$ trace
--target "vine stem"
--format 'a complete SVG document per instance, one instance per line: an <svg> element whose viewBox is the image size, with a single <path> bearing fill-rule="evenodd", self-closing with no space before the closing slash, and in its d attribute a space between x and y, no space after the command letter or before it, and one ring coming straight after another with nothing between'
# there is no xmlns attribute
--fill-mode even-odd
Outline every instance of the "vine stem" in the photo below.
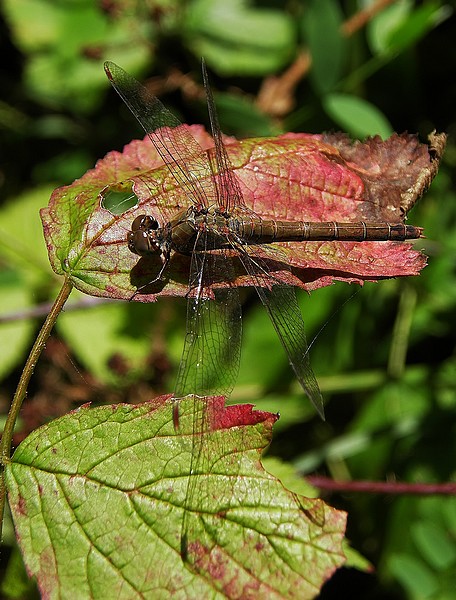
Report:
<svg viewBox="0 0 456 600"><path fill-rule="evenodd" d="M367 7L362 9L353 15L343 23L342 28L343 33L348 37L352 35L368 23L374 17L390 5L396 2L396 0L375 0Z"/></svg>
<svg viewBox="0 0 456 600"><path fill-rule="evenodd" d="M320 489L335 492L382 494L403 495L456 495L456 483L452 482L438 483L415 483L391 481L390 482L370 481L336 481L326 477L320 476L306 476L306 480L312 485Z"/></svg>
<svg viewBox="0 0 456 600"><path fill-rule="evenodd" d="M1 538L6 494L6 490L4 472L5 466L11 461L11 447L14 428L17 419L23 402L26 396L29 383L35 367L58 317L73 288L71 281L67 275L59 293L39 333L31 350L23 370L7 416L0 444L0 467L1 471L0 482L0 540Z"/></svg>

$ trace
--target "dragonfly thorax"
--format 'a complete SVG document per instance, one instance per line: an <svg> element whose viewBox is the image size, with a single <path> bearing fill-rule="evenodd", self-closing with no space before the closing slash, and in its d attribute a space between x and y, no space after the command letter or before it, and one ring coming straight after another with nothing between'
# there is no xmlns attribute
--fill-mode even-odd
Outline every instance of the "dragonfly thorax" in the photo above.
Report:
<svg viewBox="0 0 456 600"><path fill-rule="evenodd" d="M207 251L224 248L227 246L230 219L218 211L206 207L199 209L192 207L187 210L180 213L168 224L171 237L171 248L176 251L183 254L190 254L194 251Z"/></svg>

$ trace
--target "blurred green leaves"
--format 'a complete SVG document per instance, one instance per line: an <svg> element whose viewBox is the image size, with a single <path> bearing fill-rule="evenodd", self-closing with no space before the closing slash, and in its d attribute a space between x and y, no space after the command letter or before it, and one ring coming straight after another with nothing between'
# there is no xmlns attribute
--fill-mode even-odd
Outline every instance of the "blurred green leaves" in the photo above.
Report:
<svg viewBox="0 0 456 600"><path fill-rule="evenodd" d="M440 599L452 600L456 583L456 552L454 540L456 536L456 501L453 497L403 498L397 501L390 518L395 527L390 533L387 540L387 553L384 568L388 575L396 578L401 583L409 598Z"/></svg>
<svg viewBox="0 0 456 600"><path fill-rule="evenodd" d="M431 1L419 6L410 0L400 0L370 19L366 30L372 56L358 52L354 33L343 30L346 19L337 0L309 0L284 9L261 6L247 0L233 0L227 3L222 0L191 0L184 5L178 2L116 2L104 5L85 0L75 3L56 3L51 0L5 0L3 9L15 43L24 55L24 84L31 99L53 109L64 109L87 115L98 107L107 84L100 69L103 60L109 59L122 64L127 71L137 74L154 69L156 49L164 42L177 38L191 52L196 63L204 56L210 68L221 76L261 77L275 75L288 66L303 47L309 51L311 59L309 80L315 94L335 124L355 136L379 133L384 136L388 119L379 113L358 124L355 117L357 111L375 113L375 107L362 106L361 87L370 76L399 54L404 53L451 14L451 8L442 2ZM243 127L243 109L237 129L244 135L273 131L273 123ZM343 103L339 93L350 94Z"/></svg>
<svg viewBox="0 0 456 600"><path fill-rule="evenodd" d="M282 68L293 55L296 35L291 17L285 11L260 8L245 0L232 0L228 3L224 0L193 0L188 6L183 25L184 41L196 56L204 56L208 64L221 75L228 76L235 74L246 76L251 75L260 76L273 73Z"/></svg>
<svg viewBox="0 0 456 600"><path fill-rule="evenodd" d="M351 132L354 136L362 139L370 135L374 132L378 134L384 139L388 138L393 132L391 125L381 111L369 102L361 98L347 94L334 93L326 95L323 99L323 105L327 113L331 116L333 120L341 125L343 129Z"/></svg>
<svg viewBox="0 0 456 600"><path fill-rule="evenodd" d="M122 57L122 63L133 70L144 68L150 55L147 41L151 33L150 22L135 17L135 13L120 19L103 12L99 4L88 1L73 3L56 3L49 0L5 0L4 10L16 44L28 57L25 70L25 83L31 98L53 108L64 108L83 113L92 111L100 100L100 92L107 87L100 66L99 55L109 51L112 58Z"/></svg>
<svg viewBox="0 0 456 600"><path fill-rule="evenodd" d="M393 56L411 47L427 34L426 33L450 16L452 12L450 5L444 5L440 2L432 1L427 2L420 6L416 6L412 0L401 0L394 3L383 11L374 19L370 23L368 27L368 38L373 52L380 56Z"/></svg>

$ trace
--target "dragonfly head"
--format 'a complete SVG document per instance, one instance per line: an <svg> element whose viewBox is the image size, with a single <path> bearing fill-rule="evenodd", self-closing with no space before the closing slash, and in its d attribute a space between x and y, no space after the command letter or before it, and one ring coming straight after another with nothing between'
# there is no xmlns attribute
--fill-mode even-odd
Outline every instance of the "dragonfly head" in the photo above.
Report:
<svg viewBox="0 0 456 600"><path fill-rule="evenodd" d="M159 232L160 228L158 221L153 217L148 215L140 215L134 219L131 228L127 235L128 247L130 251L141 256L146 256L152 254L161 253L162 249L157 232Z"/></svg>

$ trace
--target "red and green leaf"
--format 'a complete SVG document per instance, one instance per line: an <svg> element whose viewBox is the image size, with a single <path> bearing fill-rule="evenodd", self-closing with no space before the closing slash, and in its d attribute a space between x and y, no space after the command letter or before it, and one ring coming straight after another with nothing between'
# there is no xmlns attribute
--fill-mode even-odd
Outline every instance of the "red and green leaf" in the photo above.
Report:
<svg viewBox="0 0 456 600"><path fill-rule="evenodd" d="M17 449L6 471L9 500L18 539L29 574L36 578L43 597L102 597L108 589L111 596L153 598L164 595L189 598L295 597L302 599L315 597L325 580L345 561L342 546L346 516L318 499L308 499L286 490L279 481L263 469L259 455L269 442L276 415L252 410L251 405L224 407L223 398L196 399L188 398L181 401L178 433L173 424L173 405L168 397L160 397L149 403L79 409L33 432ZM211 425L200 448L195 441L195 414L204 409ZM186 557L182 552L182 534L186 540ZM200 459L195 465L195 449Z"/></svg>
<svg viewBox="0 0 456 600"><path fill-rule="evenodd" d="M444 142L440 136L430 138L430 148L411 135L394 135L386 141L376 138L354 143L341 134L328 135L287 134L271 139L255 138L238 142L227 139L227 150L235 173L240 183L246 205L261 217L288 220L321 221L380 221L399 222L422 194L436 173ZM162 224L188 205L188 201L147 137L127 144L122 153L111 152L90 171L71 185L56 190L42 216L50 260L54 270L59 274L70 273L74 285L86 293L113 298L131 298L139 282L144 283L155 279L161 264L160 256L139 259L128 250L126 236L134 218L140 214L151 214ZM335 280L361 283L365 280L418 274L425 265L425 257L408 243L378 242L343 242L329 241L280 244L292 267L292 281L283 274L284 280L309 290L328 285ZM166 273L166 280L157 282L151 294L135 296L144 301L154 300L157 295L185 295L188 290L189 257L179 255L173 257ZM121 214L114 214L102 206L107 191L134 193L136 205ZM204 149L212 148L212 140L201 126L192 126L191 132ZM251 281L238 266L236 285L250 285Z"/></svg>

